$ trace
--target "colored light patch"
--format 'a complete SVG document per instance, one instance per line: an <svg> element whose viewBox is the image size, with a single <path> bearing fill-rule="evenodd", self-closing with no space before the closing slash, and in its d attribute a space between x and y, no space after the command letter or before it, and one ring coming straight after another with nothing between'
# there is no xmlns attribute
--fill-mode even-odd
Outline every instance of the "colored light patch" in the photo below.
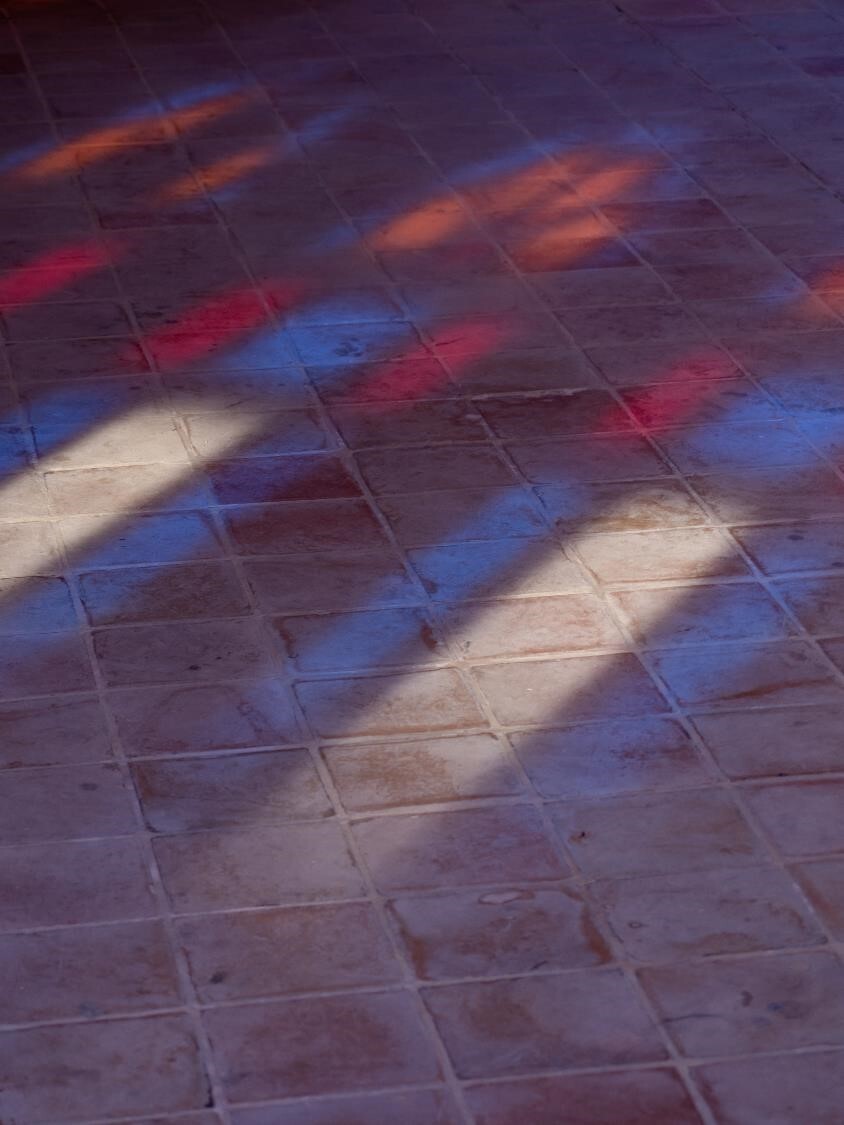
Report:
<svg viewBox="0 0 844 1125"><path fill-rule="evenodd" d="M33 259L26 265L0 278L0 304L28 304L42 299L58 291L89 273L107 267L113 259L100 244L92 240L64 246L54 251L49 251Z"/></svg>
<svg viewBox="0 0 844 1125"><path fill-rule="evenodd" d="M157 197L158 202L164 203L188 199L199 195L203 190L214 191L237 182L253 171L270 163L277 153L275 146L265 145L227 157L204 168L198 169L199 180L192 174L188 174L162 190Z"/></svg>

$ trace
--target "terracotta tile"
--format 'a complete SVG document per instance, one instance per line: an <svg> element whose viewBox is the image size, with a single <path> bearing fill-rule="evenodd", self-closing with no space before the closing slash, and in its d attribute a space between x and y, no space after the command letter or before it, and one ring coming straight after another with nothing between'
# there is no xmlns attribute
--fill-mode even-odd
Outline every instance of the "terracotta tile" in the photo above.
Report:
<svg viewBox="0 0 844 1125"><path fill-rule="evenodd" d="M457 1112L445 1093L435 1090L419 1090L410 1092L336 1097L324 1101L316 1100L256 1108L235 1110L232 1116L233 1125L390 1125L399 1119L407 1125L458 1125L459 1119Z"/></svg>
<svg viewBox="0 0 844 1125"><path fill-rule="evenodd" d="M553 310L565 316L566 310L592 307L649 305L655 302L671 300L672 296L664 282L655 272L631 256L631 260L614 268L593 268L590 261L583 262L586 268L570 268L565 265L568 259L568 244L562 243L556 253L553 244L546 249L544 237L539 246L533 245L528 249L529 261L543 271L528 273L528 280Z"/></svg>
<svg viewBox="0 0 844 1125"><path fill-rule="evenodd" d="M835 1117L840 1113L841 1093L844 1086L844 1052L831 1050L788 1054L786 1066L782 1056L754 1058L710 1064L693 1070L694 1076L723 1125L788 1125L789 1120L806 1114L819 1125L834 1125Z"/></svg>
<svg viewBox="0 0 844 1125"><path fill-rule="evenodd" d="M422 601L422 596L398 558L391 549L365 550L348 549L302 556L248 561L243 568L260 605L269 612L296 614L334 610L340 611L359 606L398 606L413 605Z"/></svg>
<svg viewBox="0 0 844 1125"><path fill-rule="evenodd" d="M844 580L837 576L818 578L794 579L777 583L775 588L806 630L816 636L840 635L844 630Z"/></svg>
<svg viewBox="0 0 844 1125"><path fill-rule="evenodd" d="M94 699L74 698L13 703L0 705L0 768L69 764L111 758L110 738L99 702Z"/></svg>
<svg viewBox="0 0 844 1125"><path fill-rule="evenodd" d="M794 866L793 872L803 888L808 898L821 920L835 939L839 941L844 933L844 860L840 858L831 858L804 863Z"/></svg>
<svg viewBox="0 0 844 1125"><path fill-rule="evenodd" d="M411 678L398 675L299 682L295 690L307 719L319 737L327 738L373 735L400 735L428 731L446 731L484 725L484 719L467 688L453 669L419 672Z"/></svg>
<svg viewBox="0 0 844 1125"><path fill-rule="evenodd" d="M62 568L54 526L45 522L29 522L25 523L0 525L0 578L18 578L36 574L45 575L61 573Z"/></svg>
<svg viewBox="0 0 844 1125"><path fill-rule="evenodd" d="M58 633L31 636L18 635L7 642L7 646L0 656L0 699L15 699L29 696L91 690L94 686L93 676L87 651L80 636L75 633Z"/></svg>
<svg viewBox="0 0 844 1125"><path fill-rule="evenodd" d="M526 538L543 535L546 525L527 493L520 489L502 489L482 488L433 493L417 493L380 498L379 505L401 544L408 547L483 539Z"/></svg>
<svg viewBox="0 0 844 1125"><path fill-rule="evenodd" d="M249 457L304 453L326 449L332 444L314 411L265 411L253 414L243 411L222 416L218 413L186 415L186 426L192 451L201 458L213 458L222 452L229 457Z"/></svg>
<svg viewBox="0 0 844 1125"><path fill-rule="evenodd" d="M575 483L568 487L542 486L538 491L542 501L559 530L569 536L581 533L655 530L659 528L690 527L706 522L706 516L697 502L682 484L671 481L612 481L607 483L585 484Z"/></svg>
<svg viewBox="0 0 844 1125"><path fill-rule="evenodd" d="M775 525L752 525L733 528L733 534L762 570L769 574L785 574L807 570L831 570L844 569L844 523L817 521Z"/></svg>
<svg viewBox="0 0 844 1125"><path fill-rule="evenodd" d="M66 548L75 564L82 563L86 569L99 567L175 563L217 558L224 554L223 544L209 514L198 511L144 515L133 514L131 522L115 527L109 527L107 536L103 534L103 520L95 516L72 516L59 521L59 526Z"/></svg>
<svg viewBox="0 0 844 1125"><path fill-rule="evenodd" d="M62 630L73 629L77 624L77 616L66 581L62 578L46 577L32 577L25 580L0 579L0 635L52 633Z"/></svg>
<svg viewBox="0 0 844 1125"><path fill-rule="evenodd" d="M269 672L271 665L268 650L268 641L256 619L243 618L220 621L202 621L115 627L94 632L94 649L106 682L111 686L162 683L177 681L213 681L239 675L253 675Z"/></svg>
<svg viewBox="0 0 844 1125"><path fill-rule="evenodd" d="M553 442L507 443L507 451L530 482L537 484L565 484L575 482L637 480L668 475L670 470L647 440L626 433L621 441L615 435L597 435L571 438Z"/></svg>
<svg viewBox="0 0 844 1125"><path fill-rule="evenodd" d="M117 767L110 764L100 764L6 771L0 774L0 843L7 844L129 834L136 829L133 807Z"/></svg>
<svg viewBox="0 0 844 1125"><path fill-rule="evenodd" d="M124 512L191 509L209 504L212 498L206 482L193 470L187 471L187 467L175 469L173 465L119 465L112 468L70 469L58 472L48 472L45 477L47 492L57 513L63 516Z"/></svg>
<svg viewBox="0 0 844 1125"><path fill-rule="evenodd" d="M555 1125L559 1120L560 1107L565 1105L566 1125L647 1125L656 1120L672 1121L672 1125L699 1125L700 1119L678 1076L674 1072L660 1068L605 1073L590 1075L553 1076L473 1085L467 1089L466 1097L477 1125L517 1125L527 1119L536 1125Z"/></svg>
<svg viewBox="0 0 844 1125"><path fill-rule="evenodd" d="M613 931L629 957L641 962L684 961L688 959L721 954L759 952L825 943L824 935L793 882L775 868L750 868L746 870L719 870L707 872L674 874L592 883L589 892L606 912Z"/></svg>
<svg viewBox="0 0 844 1125"><path fill-rule="evenodd" d="M279 823L288 820L316 819L332 815L333 809L306 751L285 751L230 755L135 764L132 773L147 825L152 831L167 833Z"/></svg>
<svg viewBox="0 0 844 1125"><path fill-rule="evenodd" d="M728 641L784 639L794 634L795 629L782 610L759 584L753 583L732 583L716 585L676 586L659 589L636 589L621 591L610 596L611 603L619 609L636 641L648 647L660 647Z"/></svg>
<svg viewBox="0 0 844 1125"><path fill-rule="evenodd" d="M621 394L627 406L642 425L650 429L679 425L702 424L717 422L737 423L774 418L780 413L777 407L747 379L719 379L683 382L670 382L622 389Z"/></svg>
<svg viewBox="0 0 844 1125"><path fill-rule="evenodd" d="M344 806L351 811L371 811L409 805L466 800L477 797L502 797L518 793L523 789L512 760L503 745L487 733L411 742L328 747L323 750L325 761Z"/></svg>
<svg viewBox="0 0 844 1125"><path fill-rule="evenodd" d="M298 1095L342 1092L435 1081L439 1076L439 1067L415 1005L405 992L380 993L307 999L218 1009L205 1015L227 1098L232 1103Z"/></svg>
<svg viewBox="0 0 844 1125"><path fill-rule="evenodd" d="M153 1112L171 1112L202 1108L208 1097L207 1084L198 1055L197 1044L184 1015L165 1015L152 1018L110 1021L39 1028L3 1033L0 1037L0 1063L6 1107L16 1117L47 1122L87 1120L92 1114L121 1116Z"/></svg>
<svg viewBox="0 0 844 1125"><path fill-rule="evenodd" d="M782 467L774 470L753 470L738 474L714 474L692 478L691 483L719 520L728 523L774 520L795 520L828 516L837 516L840 512L839 494L840 482L824 468L798 470Z"/></svg>
<svg viewBox="0 0 844 1125"><path fill-rule="evenodd" d="M253 911L182 919L178 924L179 939L187 956L193 980L203 1003L382 985L396 982L401 972L372 906L366 902Z"/></svg>
<svg viewBox="0 0 844 1125"><path fill-rule="evenodd" d="M387 449L359 453L356 460L367 485L377 494L386 494L460 488L473 488L510 485L515 481L511 471L492 448L484 445L457 445L451 446L405 447L399 450Z"/></svg>
<svg viewBox="0 0 844 1125"><path fill-rule="evenodd" d="M669 341L621 346L590 346L587 350L588 357L614 386L637 386L645 384L690 383L720 379L730 379L740 373L732 357L720 348L708 343L691 344L687 341Z"/></svg>
<svg viewBox="0 0 844 1125"><path fill-rule="evenodd" d="M839 777L786 784L768 784L746 790L749 806L780 851L789 856L799 856L844 851L844 829L835 812L844 796L844 784Z"/></svg>
<svg viewBox="0 0 844 1125"><path fill-rule="evenodd" d="M572 544L578 555L600 582L615 584L700 578L739 577L748 575L747 567L729 540L717 530L708 528L684 528L639 532L633 537L626 532L578 536Z"/></svg>
<svg viewBox="0 0 844 1125"><path fill-rule="evenodd" d="M685 341L692 345L704 340L704 332L688 311L675 304L655 304L649 305L570 308L559 313L562 324L580 346L631 344L635 345L666 341Z"/></svg>
<svg viewBox="0 0 844 1125"><path fill-rule="evenodd" d="M136 840L126 838L105 840L23 845L6 849L0 883L0 928L4 931L37 927L145 918L155 914L155 906L149 889L146 863Z"/></svg>
<svg viewBox="0 0 844 1125"><path fill-rule="evenodd" d="M539 818L533 808L512 805L462 811L379 817L357 821L354 825L354 835L379 891L387 892L450 886L510 882L516 879L544 880L563 877L565 870L552 848Z"/></svg>
<svg viewBox="0 0 844 1125"><path fill-rule="evenodd" d="M176 912L181 913L277 905L326 899L362 897L362 883L338 825L331 823L304 823L276 827L245 822L233 830L158 837L153 844L165 887Z"/></svg>
<svg viewBox="0 0 844 1125"><path fill-rule="evenodd" d="M729 709L767 704L837 703L843 699L841 690L824 663L807 645L794 641L774 644L716 646L693 650L657 653L653 659L658 672L683 706L693 710Z"/></svg>
<svg viewBox="0 0 844 1125"><path fill-rule="evenodd" d="M637 875L702 871L724 867L745 867L764 858L762 847L729 795L717 789L700 789L682 792L646 794L601 801L559 804L553 808L554 825L577 865L588 875Z"/></svg>
<svg viewBox="0 0 844 1125"><path fill-rule="evenodd" d="M465 977L526 974L536 970L586 968L610 961L610 953L584 902L576 892L563 887L542 889L507 887L497 891L454 891L423 897L403 897L392 900L387 906L409 961L420 979L434 981Z"/></svg>
<svg viewBox="0 0 844 1125"><path fill-rule="evenodd" d="M522 398L510 397L480 399L477 404L481 414L497 435L504 440L569 436L586 433L625 431L632 428L632 423L609 393L601 390L585 390L557 395L545 395Z"/></svg>
<svg viewBox="0 0 844 1125"><path fill-rule="evenodd" d="M844 967L835 955L824 951L728 959L644 970L639 974L666 1026L682 1053L702 1057L735 1053L750 1054L759 1052L838 1044L842 1039L842 988Z"/></svg>
<svg viewBox="0 0 844 1125"><path fill-rule="evenodd" d="M281 457L265 457L221 462L209 468L209 474L214 491L221 505L277 502L285 500L315 500L353 497L360 494L360 488L339 459L327 454L300 454Z"/></svg>
<svg viewBox="0 0 844 1125"><path fill-rule="evenodd" d="M291 744L298 740L300 734L289 693L274 677L255 681L127 689L109 692L108 703L115 718L123 745L129 755L138 757Z"/></svg>
<svg viewBox="0 0 844 1125"><path fill-rule="evenodd" d="M415 351L420 348L419 338L413 328L407 323L384 322L369 324L360 323L311 327L295 327L291 329L291 338L303 363L308 365L345 363L349 366L372 360L388 358L392 355Z"/></svg>
<svg viewBox="0 0 844 1125"><path fill-rule="evenodd" d="M439 619L443 630L450 643L467 660L491 657L536 655L559 652L573 652L583 649L622 646L625 639L596 596L588 594L574 594L566 596L484 602L467 606L443 606Z"/></svg>
<svg viewBox="0 0 844 1125"><path fill-rule="evenodd" d="M767 466L812 467L818 463L818 455L810 446L805 438L788 424L765 422L731 423L719 425L696 425L670 430L658 430L651 433L651 437L682 473L722 472L728 469L739 471L763 468Z"/></svg>
<svg viewBox="0 0 844 1125"><path fill-rule="evenodd" d="M546 726L573 721L619 716L632 716L665 711L666 705L639 661L630 654L611 655L487 665L476 669L474 675L499 721L508 726L529 724Z"/></svg>
<svg viewBox="0 0 844 1125"><path fill-rule="evenodd" d="M58 378L85 379L99 376L134 374L149 371L149 364L142 350L132 338L92 338L15 344L8 349L9 363L15 377L22 383L34 383Z"/></svg>
<svg viewBox="0 0 844 1125"><path fill-rule="evenodd" d="M839 737L843 715L843 702L838 704L757 710L695 716L694 724L719 766L728 776L738 779L840 771L844 765L844 752Z"/></svg>
<svg viewBox="0 0 844 1125"><path fill-rule="evenodd" d="M181 1005L177 973L163 925L155 921L101 926L79 926L26 934L9 934L0 939L0 978L4 983L4 1023L21 1023L82 1017L90 1019Z"/></svg>
<svg viewBox="0 0 844 1125"><path fill-rule="evenodd" d="M448 658L448 651L423 610L412 608L396 608L344 614L323 614L275 619L274 623L288 656L295 667L303 672L371 671L385 670L393 666L408 665L415 668Z"/></svg>
<svg viewBox="0 0 844 1125"><path fill-rule="evenodd" d="M659 1061L665 1057L665 1049L631 986L616 969L591 971L445 986L425 990L424 997L460 1078L496 1077L539 1070L572 1069L585 1065L612 1065ZM576 1026L569 1018L576 1011Z"/></svg>
<svg viewBox="0 0 844 1125"><path fill-rule="evenodd" d="M596 386L600 382L580 351L572 350L535 350L509 351L502 349L487 355L476 356L467 364L457 366L455 377L460 387L470 394L489 394L513 392L569 390Z"/></svg>
<svg viewBox="0 0 844 1125"><path fill-rule="evenodd" d="M456 396L459 390L440 360L430 355L412 355L354 366L344 365L308 366L307 372L308 377L320 399L328 405L377 403L388 414L407 411L409 403L432 400L444 400Z"/></svg>
<svg viewBox="0 0 844 1125"><path fill-rule="evenodd" d="M436 601L455 601L575 592L588 589L580 568L563 554L558 544L542 539L512 539L507 540L472 542L409 551L408 556L431 598Z"/></svg>
<svg viewBox="0 0 844 1125"><path fill-rule="evenodd" d="M512 733L510 741L527 774L541 796L547 798L587 798L621 795L643 791L692 787L705 782L707 776L688 737L677 723L670 719L646 718L567 727L556 730Z"/></svg>
<svg viewBox="0 0 844 1125"><path fill-rule="evenodd" d="M226 617L248 614L250 605L232 564L224 562L209 562L180 566L114 568L83 573L79 577L80 595L90 622L94 625L125 624L147 621Z"/></svg>
<svg viewBox="0 0 844 1125"><path fill-rule="evenodd" d="M289 555L309 552L371 547L373 543L384 539L384 532L365 500L349 499L246 506L228 509L224 515L224 520L239 553L247 555Z"/></svg>

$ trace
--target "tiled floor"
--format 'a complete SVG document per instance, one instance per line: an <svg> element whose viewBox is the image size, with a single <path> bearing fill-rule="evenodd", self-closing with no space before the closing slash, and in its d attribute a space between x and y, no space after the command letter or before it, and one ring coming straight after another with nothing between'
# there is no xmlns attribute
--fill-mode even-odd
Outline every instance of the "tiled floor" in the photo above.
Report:
<svg viewBox="0 0 844 1125"><path fill-rule="evenodd" d="M0 1123L8 1125L833 1125L844 1124L844 92L844 1L807 0L9 0L0 32L3 478L0 482Z"/></svg>

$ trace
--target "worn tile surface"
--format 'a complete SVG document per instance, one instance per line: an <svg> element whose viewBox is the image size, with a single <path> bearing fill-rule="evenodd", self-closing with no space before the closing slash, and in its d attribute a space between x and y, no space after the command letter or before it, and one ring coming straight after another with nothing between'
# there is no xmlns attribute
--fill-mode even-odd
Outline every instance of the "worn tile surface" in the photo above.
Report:
<svg viewBox="0 0 844 1125"><path fill-rule="evenodd" d="M0 32L0 1123L14 1125L838 1125L844 1122L844 42L842 0L7 0Z"/></svg>

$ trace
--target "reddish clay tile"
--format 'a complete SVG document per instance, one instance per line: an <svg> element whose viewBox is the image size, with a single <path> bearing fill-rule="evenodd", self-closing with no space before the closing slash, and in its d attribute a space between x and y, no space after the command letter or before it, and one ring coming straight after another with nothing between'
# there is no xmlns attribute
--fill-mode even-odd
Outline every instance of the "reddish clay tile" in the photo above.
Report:
<svg viewBox="0 0 844 1125"><path fill-rule="evenodd" d="M371 904L350 903L230 913L182 919L178 925L179 939L187 955L191 974L201 1000L205 1003L319 991L329 991L395 983L402 974Z"/></svg>
<svg viewBox="0 0 844 1125"><path fill-rule="evenodd" d="M693 1075L723 1125L779 1125L804 1116L821 1125L833 1125L839 1115L844 1084L844 1051L826 1050L722 1062L695 1068Z"/></svg>
<svg viewBox="0 0 844 1125"><path fill-rule="evenodd" d="M207 1012L204 1017L219 1064L224 1089L230 1102L266 1100L278 1097L371 1089L436 1081L440 1069L412 996L399 991L308 999L222 1008Z"/></svg>
<svg viewBox="0 0 844 1125"><path fill-rule="evenodd" d="M500 1077L538 1070L574 1069L587 1065L613 1065L661 1061L667 1054L632 985L616 970L593 970L487 982L449 985L425 989L424 997L460 1078Z"/></svg>
<svg viewBox="0 0 844 1125"><path fill-rule="evenodd" d="M111 754L110 739L100 704L96 699L73 697L4 704L0 706L0 764L7 768L30 766L67 764L110 758Z"/></svg>
<svg viewBox="0 0 844 1125"><path fill-rule="evenodd" d="M416 1090L418 1091L335 1097L324 1101L309 1099L305 1102L280 1103L273 1106L235 1109L232 1115L233 1125L390 1125L399 1120L406 1125L458 1125L459 1117L448 1095L439 1090Z"/></svg>

